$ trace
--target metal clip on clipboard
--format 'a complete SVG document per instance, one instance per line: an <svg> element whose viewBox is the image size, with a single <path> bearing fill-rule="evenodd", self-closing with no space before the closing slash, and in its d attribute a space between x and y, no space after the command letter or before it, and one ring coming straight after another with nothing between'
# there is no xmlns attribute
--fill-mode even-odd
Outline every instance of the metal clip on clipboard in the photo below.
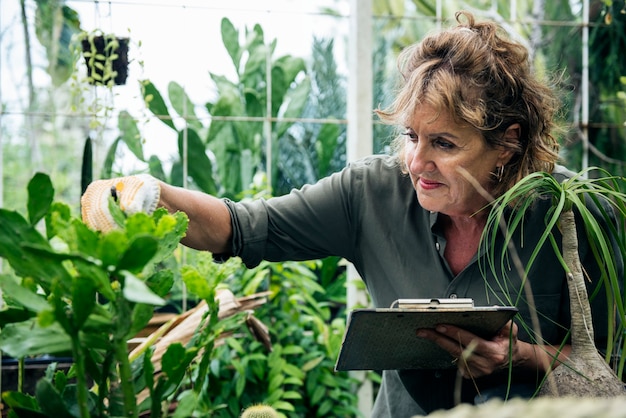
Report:
<svg viewBox="0 0 626 418"><path fill-rule="evenodd" d="M474 308L474 301L470 298L432 298L430 299L398 299L391 304L390 308L406 309L429 310L462 309L470 309Z"/></svg>

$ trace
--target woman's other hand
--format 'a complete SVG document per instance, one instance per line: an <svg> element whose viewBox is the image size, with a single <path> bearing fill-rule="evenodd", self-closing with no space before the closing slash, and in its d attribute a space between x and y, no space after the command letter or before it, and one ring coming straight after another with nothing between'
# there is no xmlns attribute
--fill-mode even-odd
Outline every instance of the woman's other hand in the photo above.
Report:
<svg viewBox="0 0 626 418"><path fill-rule="evenodd" d="M519 349L521 344L517 339L518 327L513 321L509 321L491 340L485 340L468 331L452 325L440 325L433 329L419 329L417 335L420 337L429 339L451 354L454 358L462 376L466 378L475 378L485 376L506 368L511 364L516 365L521 359Z"/></svg>

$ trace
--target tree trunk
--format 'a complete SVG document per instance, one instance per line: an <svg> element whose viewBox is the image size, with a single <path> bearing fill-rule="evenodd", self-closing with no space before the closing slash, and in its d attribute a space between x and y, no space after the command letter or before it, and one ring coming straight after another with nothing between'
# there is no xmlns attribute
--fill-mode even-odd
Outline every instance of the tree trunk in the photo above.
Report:
<svg viewBox="0 0 626 418"><path fill-rule="evenodd" d="M570 299L571 319L571 341L572 349L571 356L552 371L555 385L544 384L539 395L557 396L612 397L626 394L623 382L617 377L598 352L594 342L594 335L591 311L579 257L576 227L573 211L569 210L562 213L560 217L561 230L563 237L563 257L568 268L567 279Z"/></svg>

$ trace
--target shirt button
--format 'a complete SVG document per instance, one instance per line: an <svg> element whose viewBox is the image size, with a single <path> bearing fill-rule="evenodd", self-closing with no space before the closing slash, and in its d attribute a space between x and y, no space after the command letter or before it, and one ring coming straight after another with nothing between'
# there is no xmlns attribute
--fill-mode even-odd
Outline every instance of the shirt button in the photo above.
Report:
<svg viewBox="0 0 626 418"><path fill-rule="evenodd" d="M440 250L440 246L439 242L436 242L435 244L437 252L438 251Z"/></svg>
<svg viewBox="0 0 626 418"><path fill-rule="evenodd" d="M434 375L436 379L437 378L441 378L442 377L442 373L440 371L436 371Z"/></svg>
<svg viewBox="0 0 626 418"><path fill-rule="evenodd" d="M456 293L453 293L449 295L449 298L452 299L456 299L458 297Z"/></svg>

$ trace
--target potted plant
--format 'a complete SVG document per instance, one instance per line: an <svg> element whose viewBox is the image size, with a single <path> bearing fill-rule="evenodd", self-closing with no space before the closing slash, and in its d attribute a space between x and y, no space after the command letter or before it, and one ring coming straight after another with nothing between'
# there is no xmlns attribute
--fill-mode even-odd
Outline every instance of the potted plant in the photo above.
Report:
<svg viewBox="0 0 626 418"><path fill-rule="evenodd" d="M128 74L128 62L129 37L121 37L111 34L105 34L100 31L94 32L82 32L79 37L84 59L87 69L87 77L90 84L111 86L114 85L125 85Z"/></svg>
<svg viewBox="0 0 626 418"><path fill-rule="evenodd" d="M625 179L613 176L600 168L589 168L562 182L557 181L554 176L547 173L534 173L524 178L511 189L493 202L494 208L491 212L485 230L485 237L490 240L502 229L508 243L501 254L490 254L491 263L502 263L515 258L514 244L511 239L513 232L523 227L524 214L531 209L535 199L551 199L552 207L546 219L546 228L535 248L535 255L543 245L552 245L566 273L570 297L572 354L551 372L541 388L540 395L556 396L605 397L624 395L626 391L620 377L623 371L622 338L616 341L609 339L606 358L600 355L595 345L590 303L578 251L579 237L585 237L598 265L602 267L601 277L590 277L593 284L603 283L607 291L610 326L610 334L620 336L624 331L623 321L615 321L615 316L625 317L622 289L624 279L618 275L619 260L624 258L624 219L626 215L626 194L622 193ZM532 268L533 256L527 266L517 266L524 272ZM611 239L618 243L620 254L615 254ZM617 373L607 364L616 359L620 360L615 364ZM614 210L617 216L617 225L611 214ZM531 295L533 289L525 288L526 294ZM556 233L558 229L561 239Z"/></svg>

